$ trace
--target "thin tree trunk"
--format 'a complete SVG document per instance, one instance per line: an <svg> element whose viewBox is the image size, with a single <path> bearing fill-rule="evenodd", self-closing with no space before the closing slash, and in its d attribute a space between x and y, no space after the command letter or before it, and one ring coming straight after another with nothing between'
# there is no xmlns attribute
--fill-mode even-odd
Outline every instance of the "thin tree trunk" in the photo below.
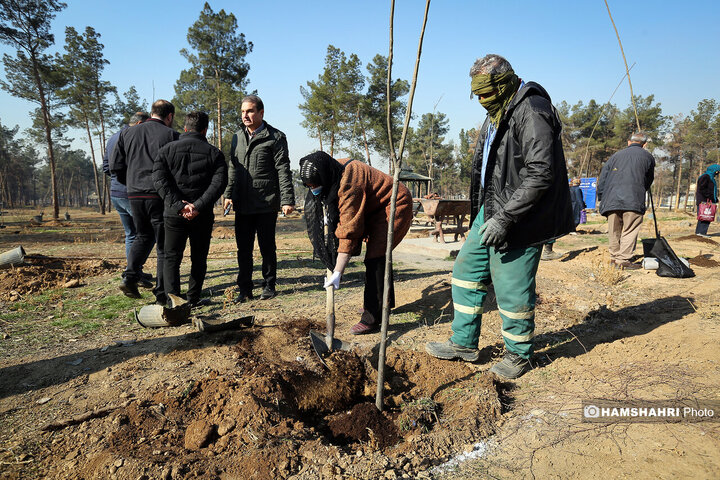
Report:
<svg viewBox="0 0 720 480"><path fill-rule="evenodd" d="M104 205L102 201L102 192L100 189L100 184L97 170L97 166L95 160L94 146L87 116L86 114L85 119L85 123L89 141L91 153L91 157L95 184L98 202L98 206L101 213L103 215L105 214L105 210Z"/></svg>
<svg viewBox="0 0 720 480"><path fill-rule="evenodd" d="M216 79L216 87L217 109L217 148L222 150L222 115L221 104L220 85L219 72L215 71Z"/></svg>
<svg viewBox="0 0 720 480"><path fill-rule="evenodd" d="M688 171L690 174L688 179L687 186L685 192L685 198L684 203L683 210L687 212L688 202L691 184L692 184L692 179L691 177L693 169L693 160L691 157L689 160Z"/></svg>
<svg viewBox="0 0 720 480"><path fill-rule="evenodd" d="M675 208L677 210L679 210L680 194L681 183L682 177L682 157L679 157L678 162L678 169L676 189Z"/></svg>
<svg viewBox="0 0 720 480"><path fill-rule="evenodd" d="M320 125L318 125L318 136L320 148L320 151L323 151L322 137L320 127Z"/></svg>
<svg viewBox="0 0 720 480"><path fill-rule="evenodd" d="M391 6L389 32L390 36L389 47L387 84L387 123L391 160L394 170L387 238L385 272L384 279L381 331L381 337L378 360L378 375L376 395L376 409L383 411L383 397L385 357L387 338L387 329L389 321L389 297L390 277L392 262L392 249L394 237L394 225L400 172L402 163L402 156L407 135L418 74L420 60L425 29L429 12L430 0L426 0L423 23L420 35L416 61L410 90L401 140L396 159L392 139L390 105L391 94L391 74L393 54L393 23L395 0L391 0Z"/></svg>
<svg viewBox="0 0 720 480"><path fill-rule="evenodd" d="M369 148L366 135L366 130L363 124L361 126L363 134L363 139L366 152L367 162L369 166L372 166L370 154L369 152Z"/></svg>
<svg viewBox="0 0 720 480"><path fill-rule="evenodd" d="M65 191L67 192L66 195L67 196L66 203L66 207L72 206L71 205L72 201L71 203L72 196L71 198L72 189L72 185L74 174L74 172L71 172L71 175L69 180L67 183Z"/></svg>
<svg viewBox="0 0 720 480"><path fill-rule="evenodd" d="M50 165L51 183L51 188L53 208L53 218L57 220L59 217L59 208L57 188L56 168L52 138L51 133L51 126L49 110L45 97L44 90L38 69L38 62L36 57L36 53L32 50L31 55L31 59L33 67L33 74L38 90L46 137L48 156Z"/></svg>

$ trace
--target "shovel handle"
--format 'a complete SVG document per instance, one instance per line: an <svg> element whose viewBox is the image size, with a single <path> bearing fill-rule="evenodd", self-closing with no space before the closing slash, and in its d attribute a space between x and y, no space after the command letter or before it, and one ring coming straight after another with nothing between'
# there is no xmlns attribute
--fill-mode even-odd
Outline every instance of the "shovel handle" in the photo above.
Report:
<svg viewBox="0 0 720 480"><path fill-rule="evenodd" d="M332 351L333 340L334 336L335 322L334 297L334 287L331 285L326 288L326 343L329 351ZM333 272L329 269L327 269L327 278L330 278Z"/></svg>

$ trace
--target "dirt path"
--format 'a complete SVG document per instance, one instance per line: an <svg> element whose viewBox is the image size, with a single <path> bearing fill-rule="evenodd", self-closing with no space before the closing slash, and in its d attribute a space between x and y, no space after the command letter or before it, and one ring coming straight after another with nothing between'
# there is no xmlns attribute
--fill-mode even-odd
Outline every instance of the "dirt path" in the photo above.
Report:
<svg viewBox="0 0 720 480"><path fill-rule="evenodd" d="M424 343L448 338L451 318L450 261L422 261L406 254L396 256L396 306L390 322L385 414L374 409L378 334L353 338L347 331L359 318L363 281L361 261L353 264L336 296L337 337L353 343L353 354L333 356L328 371L318 362L308 340L308 329L324 329L324 293L320 287L322 268L313 260L300 222L291 218L280 222L280 295L272 300L236 305L222 302L234 279L234 241L222 222L212 246L207 286L215 302L196 314L228 319L253 313L257 321L252 327L211 334L198 333L191 325L155 330L143 329L127 316L127 311L144 301L122 305L87 334L75 323L57 322L87 303L83 316L126 300L117 294L118 270L94 270L81 279L81 287L42 293L23 292L19 300L1 299L0 312L0 478L358 478L594 478L598 476L646 478L717 478L720 473L720 424L711 422L672 424L593 424L581 422L582 400L596 398L658 400L680 398L719 400L720 380L717 347L720 336L720 304L717 300L719 245L686 234L685 219L667 219L662 227L677 253L694 259L695 279L663 279L648 271L619 272L604 267L606 237L601 223L584 226L585 233L560 240L556 249L568 253L560 260L541 263L538 278L537 367L513 384L499 383L484 373L502 352L500 320L491 294L485 311L479 363L441 362L424 354ZM68 243L60 232L52 241L24 238L24 247L51 257L110 257L123 250L120 242ZM481 457L451 469L440 467L463 452ZM88 236L93 215L72 214ZM95 235L115 236L119 224L107 223Z"/></svg>

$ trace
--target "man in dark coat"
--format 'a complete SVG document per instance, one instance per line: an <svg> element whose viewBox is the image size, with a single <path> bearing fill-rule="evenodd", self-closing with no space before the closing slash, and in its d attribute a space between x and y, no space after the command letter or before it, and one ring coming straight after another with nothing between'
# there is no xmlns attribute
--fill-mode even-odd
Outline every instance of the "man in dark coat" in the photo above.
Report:
<svg viewBox="0 0 720 480"><path fill-rule="evenodd" d="M107 142L105 152L103 158L103 172L111 177L110 188L110 199L113 206L119 215L125 234L125 246L126 262L129 258L130 249L136 235L135 227L130 207L126 186L117 180L117 175L110 171L110 158L121 132L130 127L137 125L145 121L150 117L146 112L137 112L130 117L127 125L110 137ZM152 284L149 280L153 277L148 274L142 274L139 281L140 285L147 288L152 288Z"/></svg>
<svg viewBox="0 0 720 480"><path fill-rule="evenodd" d="M472 93L476 94L488 114L478 140L473 162L471 182L471 228L454 264L452 280L454 315L452 326L453 336L446 342L429 342L425 351L438 358L477 361L479 357L478 345L484 301L491 282L494 286L506 352L504 358L489 370L504 378L517 378L529 370L533 344L536 294L535 279L543 244L573 231L573 223L567 173L561 140L561 123L546 91L536 83L523 81L517 77L508 61L499 55L490 54L476 61L470 71Z"/></svg>
<svg viewBox="0 0 720 480"><path fill-rule="evenodd" d="M141 274L142 268L155 244L157 256L156 286L153 291L159 304L166 304L163 274L164 244L163 203L153 184L152 174L155 157L162 146L177 139L180 135L171 128L175 110L173 104L165 100L156 100L151 107L151 118L137 126L124 130L119 137L110 161L110 171L116 174L118 181L126 185L136 232L136 236L131 247L124 279L120 288L126 296L133 298L142 298L137 287Z"/></svg>
<svg viewBox="0 0 720 480"><path fill-rule="evenodd" d="M167 144L159 152L154 163L153 180L159 195L164 201L165 252L164 273L166 294L180 295L180 266L188 237L190 242L191 268L186 299L194 306L202 304L200 297L207 268L207 259L214 220L213 205L221 196L227 184L227 166L222 152L207 141L206 137L209 121L208 115L203 112L191 112L186 116L184 130L178 141Z"/></svg>
<svg viewBox="0 0 720 480"><path fill-rule="evenodd" d="M645 134L638 132L633 134L628 141L628 147L612 155L603 167L598 182L597 192L600 203L600 213L608 218L609 251L612 263L619 268L632 269L640 269L640 265L631 262L637 239L646 209L645 198L654 178L655 159L645 148L648 138Z"/></svg>
<svg viewBox="0 0 720 480"><path fill-rule="evenodd" d="M245 127L237 132L232 139L228 184L224 194L223 208L233 207L235 211L235 229L238 265L237 283L239 292L236 302L242 302L253 298L252 290L253 250L256 232L262 260L263 289L261 299L270 299L276 295L277 265L275 234L278 211L286 215L293 211L295 202L286 135L264 121L264 104L257 95L249 95L242 100L241 109L242 120Z"/></svg>

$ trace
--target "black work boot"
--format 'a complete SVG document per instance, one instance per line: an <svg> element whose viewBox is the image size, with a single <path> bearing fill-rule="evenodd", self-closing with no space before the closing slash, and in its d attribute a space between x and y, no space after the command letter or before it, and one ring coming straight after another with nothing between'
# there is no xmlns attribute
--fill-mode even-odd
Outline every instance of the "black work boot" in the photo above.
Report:
<svg viewBox="0 0 720 480"><path fill-rule="evenodd" d="M553 243L544 244L541 256L541 260L545 261L554 260L562 257L562 253L554 252L553 249Z"/></svg>
<svg viewBox="0 0 720 480"><path fill-rule="evenodd" d="M276 296L278 294L277 293L274 287L268 285L264 287L260 297L261 300L267 300L272 298Z"/></svg>
<svg viewBox="0 0 720 480"><path fill-rule="evenodd" d="M532 368L529 360L521 357L514 353L506 352L502 360L497 363L490 368L489 371L501 377L509 379L517 379Z"/></svg>
<svg viewBox="0 0 720 480"><path fill-rule="evenodd" d="M124 279L119 289L128 297L137 299L142 298L140 292L139 294L138 286L137 282L132 281Z"/></svg>
<svg viewBox="0 0 720 480"><path fill-rule="evenodd" d="M254 299L252 292L240 291L234 301L234 303L244 303L250 300Z"/></svg>
<svg viewBox="0 0 720 480"><path fill-rule="evenodd" d="M479 350L476 348L472 348L464 347L453 342L450 339L445 342L428 342L426 345L426 352L434 357L447 360L458 359L470 362L476 362L479 358Z"/></svg>

